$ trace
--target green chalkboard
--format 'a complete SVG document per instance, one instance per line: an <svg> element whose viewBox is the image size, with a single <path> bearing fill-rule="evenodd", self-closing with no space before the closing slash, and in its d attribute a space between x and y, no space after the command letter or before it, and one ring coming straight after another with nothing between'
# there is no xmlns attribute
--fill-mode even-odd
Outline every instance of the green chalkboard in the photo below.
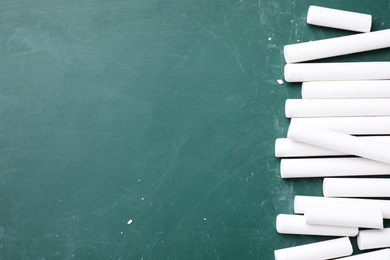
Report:
<svg viewBox="0 0 390 260"><path fill-rule="evenodd" d="M284 60L281 49L286 44L351 34L347 32L306 25L307 8L311 4L373 14L375 30L390 28L389 1L247 0L65 0L1 0L0 7L0 259L83 259L273 259L273 250L326 239L308 236L279 235L275 229L275 218L278 213L293 213L293 195L321 195L321 179L281 180L279 170L279 160L274 157L274 140L286 136L289 122L284 115L285 98L300 98L300 84L278 84L277 79L283 79ZM390 60L389 49L331 59L332 60Z"/></svg>

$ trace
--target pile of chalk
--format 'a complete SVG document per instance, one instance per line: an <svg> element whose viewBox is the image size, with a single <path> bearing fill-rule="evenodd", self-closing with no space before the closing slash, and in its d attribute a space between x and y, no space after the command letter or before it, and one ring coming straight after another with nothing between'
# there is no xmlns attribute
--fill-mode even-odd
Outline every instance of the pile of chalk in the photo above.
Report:
<svg viewBox="0 0 390 260"><path fill-rule="evenodd" d="M371 32L371 15L350 12L314 6L310 6L306 20L309 24L361 32L352 35L284 46L285 65L284 74L286 82L302 82L302 99L288 99L285 104L286 117L291 119L287 137L275 140L275 156L282 158L280 168L282 178L294 178L325 177L323 181L323 197L313 196L296 196L294 203L294 214L279 214L276 220L276 230L282 234L333 236L337 238L315 243L275 250L275 259L280 260L298 259L303 260L337 259L354 260L390 260L390 228L384 228L383 219L390 219L390 201L383 198L390 198L390 180L377 175L390 175L390 62L353 62L321 63L305 62L325 58L390 47L390 29ZM367 253L350 256L353 252L350 237L357 237L357 247L361 250L376 249ZM367 178L375 174L377 178Z"/></svg>

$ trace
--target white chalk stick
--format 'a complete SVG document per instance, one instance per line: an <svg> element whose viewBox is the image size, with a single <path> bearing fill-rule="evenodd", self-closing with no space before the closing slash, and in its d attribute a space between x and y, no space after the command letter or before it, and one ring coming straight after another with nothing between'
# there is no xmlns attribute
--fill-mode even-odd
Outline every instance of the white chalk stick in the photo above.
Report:
<svg viewBox="0 0 390 260"><path fill-rule="evenodd" d="M312 206L306 208L304 215L307 224L318 225L336 226L345 227L353 227L372 228L383 229L383 220L382 213L380 209L356 209L344 208L317 206Z"/></svg>
<svg viewBox="0 0 390 260"><path fill-rule="evenodd" d="M361 230L358 235L357 240L358 248L361 250L373 249L378 248L390 247L390 228L385 228L383 229Z"/></svg>
<svg viewBox="0 0 390 260"><path fill-rule="evenodd" d="M298 141L321 147L346 153L377 161L390 164L390 145L371 141L335 131L321 128L313 127L297 123L292 123L289 128L287 136L292 139Z"/></svg>
<svg viewBox="0 0 390 260"><path fill-rule="evenodd" d="M345 209L368 209L381 210L383 218L390 219L390 200L366 199L340 198L332 198L313 196L295 196L294 203L294 212L297 214L304 214L307 208L312 207L331 207Z"/></svg>
<svg viewBox="0 0 390 260"><path fill-rule="evenodd" d="M297 141L287 138L278 138L275 142L275 157L307 157L324 156L343 155L347 155L347 154L332 150L316 146L311 145Z"/></svg>
<svg viewBox="0 0 390 260"><path fill-rule="evenodd" d="M358 227L343 227L320 225L315 225L307 224L305 217L301 215L285 214L278 214L276 221L276 229L278 233L285 234L313 235L326 236L348 236L355 237L358 233Z"/></svg>
<svg viewBox="0 0 390 260"><path fill-rule="evenodd" d="M323 177L359 176L388 175L390 175L390 165L385 163L377 162L369 159L361 158L346 158L343 157L339 158L303 158L281 159L280 166L281 178L300 178Z"/></svg>
<svg viewBox="0 0 390 260"><path fill-rule="evenodd" d="M367 253L360 254L346 257L337 259L340 260L390 260L390 249L386 248L388 249L384 249L371 252Z"/></svg>
<svg viewBox="0 0 390 260"><path fill-rule="evenodd" d="M371 15L348 11L334 9L316 6L310 6L308 10L307 19L307 23L309 24L326 27L347 30L358 32L370 32L372 20Z"/></svg>
<svg viewBox="0 0 390 260"><path fill-rule="evenodd" d="M332 38L308 42L286 45L284 48L284 55L286 63L293 63L313 60L361 52L385 48L390 47L390 29L372 32L352 35Z"/></svg>
<svg viewBox="0 0 390 260"><path fill-rule="evenodd" d="M383 80L390 79L390 62L347 62L343 63L312 63L290 64L286 64L284 70L284 74L286 82L322 81L337 80ZM390 45L390 38L389 40L388 39Z"/></svg>
<svg viewBox="0 0 390 260"><path fill-rule="evenodd" d="M328 117L349 116L347 117L356 116L390 116L390 99L287 99L285 103L285 114L287 118L300 117Z"/></svg>
<svg viewBox="0 0 390 260"><path fill-rule="evenodd" d="M323 193L325 197L378 197L390 197L390 179L386 178L325 178L323 182Z"/></svg>
<svg viewBox="0 0 390 260"><path fill-rule="evenodd" d="M340 99L357 98L390 98L390 80L364 80L360 81L319 81L303 82L301 90L303 100L304 99L335 99L342 98Z"/></svg>
<svg viewBox="0 0 390 260"><path fill-rule="evenodd" d="M288 260L297 259L301 260L328 259L351 255L353 251L351 243L348 237L342 237L344 238L339 238L325 241L298 246L282 249L274 250L275 260Z"/></svg>
<svg viewBox="0 0 390 260"><path fill-rule="evenodd" d="M315 127L324 128L344 133L356 135L379 135L390 134L390 117L386 116L381 117L334 117L312 118L292 118L290 123L299 123Z"/></svg>
<svg viewBox="0 0 390 260"><path fill-rule="evenodd" d="M287 138L278 138L275 142L275 157L285 157L283 158L291 157L309 157L330 156L344 156L349 154L320 147L311 145L297 141ZM376 142L390 144L390 136L360 136L357 138L361 138Z"/></svg>

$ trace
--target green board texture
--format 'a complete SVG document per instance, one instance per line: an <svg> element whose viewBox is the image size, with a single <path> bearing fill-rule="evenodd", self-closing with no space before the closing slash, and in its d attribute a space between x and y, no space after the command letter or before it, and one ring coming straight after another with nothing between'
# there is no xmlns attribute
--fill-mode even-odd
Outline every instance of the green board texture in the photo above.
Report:
<svg viewBox="0 0 390 260"><path fill-rule="evenodd" d="M281 235L275 231L275 219L278 213L293 213L293 195L321 195L322 179L281 180L279 166L280 160L274 157L274 140L286 136L289 122L284 115L284 103L287 98L300 98L300 84L278 84L277 79L283 79L283 45L351 34L343 31L306 25L307 10L310 4L372 14L374 30L390 28L389 1L247 0L82 0L1 0L0 8L0 260L96 259L274 259L273 250L323 240L327 238L307 236ZM370 61L390 60L389 49L330 59Z"/></svg>

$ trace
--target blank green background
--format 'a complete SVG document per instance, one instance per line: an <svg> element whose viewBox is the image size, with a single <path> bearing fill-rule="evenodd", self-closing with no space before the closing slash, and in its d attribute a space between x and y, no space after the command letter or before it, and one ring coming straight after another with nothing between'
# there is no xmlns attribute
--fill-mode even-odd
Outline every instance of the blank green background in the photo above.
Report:
<svg viewBox="0 0 390 260"><path fill-rule="evenodd" d="M281 180L278 160L274 156L274 140L286 136L289 121L284 117L284 101L288 98L300 98L300 84L278 84L276 79L283 79L283 46L287 44L351 34L347 32L306 25L307 8L312 4L373 14L374 30L390 28L389 1L227 0L83 0L1 0L0 8L0 259L37 259L274 259L272 250L322 240L326 238L279 235L275 230L275 216L280 213L293 213L293 195L321 195L321 179ZM390 56L388 49L330 60L388 60Z"/></svg>

